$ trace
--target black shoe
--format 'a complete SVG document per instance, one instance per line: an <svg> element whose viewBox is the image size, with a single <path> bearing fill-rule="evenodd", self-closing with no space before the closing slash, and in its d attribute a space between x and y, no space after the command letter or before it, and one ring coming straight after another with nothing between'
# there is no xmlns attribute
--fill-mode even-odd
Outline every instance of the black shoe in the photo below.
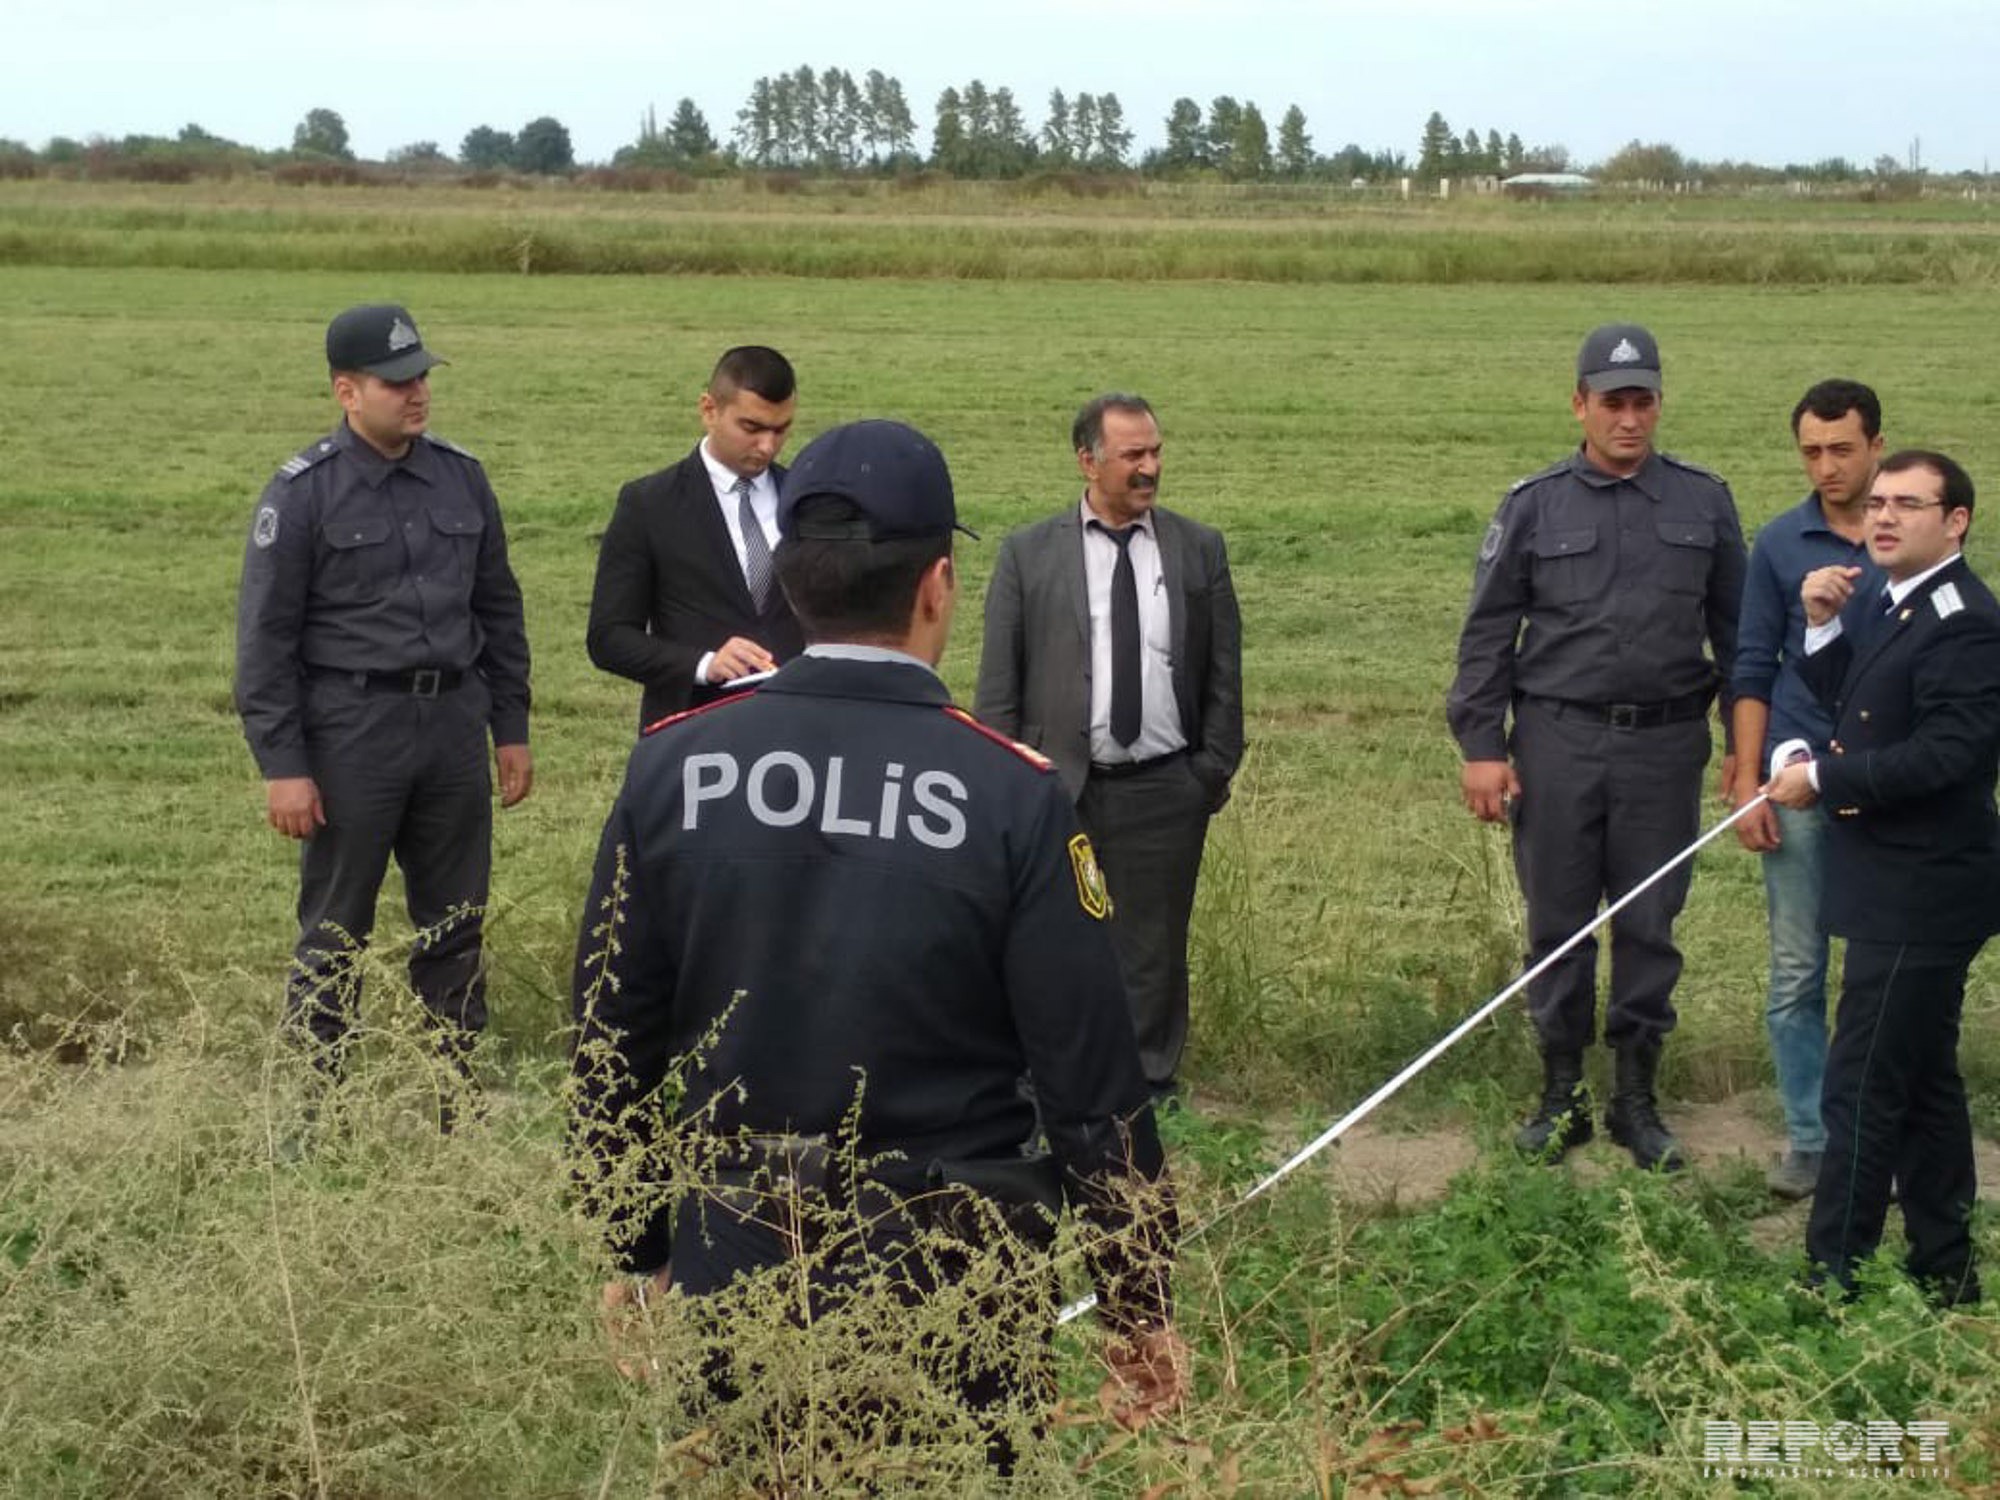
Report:
<svg viewBox="0 0 2000 1500"><path fill-rule="evenodd" d="M1587 1095L1582 1084L1582 1056L1580 1052L1545 1052L1543 1058L1544 1082L1543 1093L1535 1114L1521 1127L1515 1138L1516 1149L1529 1159L1551 1164L1561 1159L1569 1150L1590 1140L1594 1132Z"/></svg>
<svg viewBox="0 0 2000 1500"><path fill-rule="evenodd" d="M1681 1171L1687 1164L1677 1142L1658 1115L1655 1088L1660 1048L1657 1042L1628 1044L1616 1050L1614 1095L1604 1117L1607 1130L1613 1140L1626 1148L1640 1170Z"/></svg>
<svg viewBox="0 0 2000 1500"><path fill-rule="evenodd" d="M1823 1157L1820 1151L1802 1151L1796 1148L1788 1148L1784 1155L1776 1160L1766 1174L1766 1185L1775 1196L1790 1201L1798 1201L1811 1197L1815 1191Z"/></svg>

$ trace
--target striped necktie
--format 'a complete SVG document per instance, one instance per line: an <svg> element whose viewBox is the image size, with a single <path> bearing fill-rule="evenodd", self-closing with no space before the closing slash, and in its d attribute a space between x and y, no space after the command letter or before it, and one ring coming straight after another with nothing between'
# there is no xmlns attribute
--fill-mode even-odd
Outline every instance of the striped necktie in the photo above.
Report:
<svg viewBox="0 0 2000 1500"><path fill-rule="evenodd" d="M761 614L768 604L772 584L773 562L769 546L751 499L753 486L751 479L739 477L731 487L738 497L738 518L743 541L745 581L755 606Z"/></svg>

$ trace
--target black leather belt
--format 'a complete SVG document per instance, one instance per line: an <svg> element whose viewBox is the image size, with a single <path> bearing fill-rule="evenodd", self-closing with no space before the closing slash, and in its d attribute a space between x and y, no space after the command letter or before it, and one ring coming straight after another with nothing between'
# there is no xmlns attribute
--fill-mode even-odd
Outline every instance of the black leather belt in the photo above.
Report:
<svg viewBox="0 0 2000 1500"><path fill-rule="evenodd" d="M1634 703L1593 703L1537 697L1531 699L1558 715L1582 717L1614 729L1627 730L1650 728L1705 718L1713 695L1709 689L1669 699Z"/></svg>
<svg viewBox="0 0 2000 1500"><path fill-rule="evenodd" d="M393 672L353 671L325 668L312 668L315 675L345 678L367 692L397 694L429 699L457 689L463 682L466 673L459 669L421 668Z"/></svg>
<svg viewBox="0 0 2000 1500"><path fill-rule="evenodd" d="M1144 760L1118 763L1091 763L1090 776L1108 779L1120 779L1138 775L1170 764L1187 756L1189 752L1184 748Z"/></svg>

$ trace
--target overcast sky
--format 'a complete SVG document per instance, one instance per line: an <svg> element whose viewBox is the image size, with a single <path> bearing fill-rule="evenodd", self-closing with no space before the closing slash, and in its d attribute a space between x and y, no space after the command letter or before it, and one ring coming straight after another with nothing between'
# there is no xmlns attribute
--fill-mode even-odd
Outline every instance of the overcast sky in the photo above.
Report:
<svg viewBox="0 0 2000 1500"><path fill-rule="evenodd" d="M1155 0L1147 5L1088 0L702 0L338 0L308 5L292 0L8 0L0 49L0 134L40 147L52 135L174 134L187 122L257 147L283 147L308 108L339 110L358 154L371 158L426 138L450 151L478 123L509 130L546 113L568 126L579 160L602 160L633 139L648 104L665 120L679 97L692 96L725 142L754 78L800 66L879 69L900 79L925 137L939 90L974 78L1013 90L1032 126L1040 126L1049 90L1117 92L1140 149L1157 144L1173 98L1229 95L1259 104L1273 128L1288 104L1303 108L1316 149L1327 153L1349 142L1415 154L1424 118L1435 108L1454 126L1567 146L1579 164L1600 159L1631 139L1669 142L1695 158L1737 157L1775 165L1842 155L1863 165L1921 142L1922 163L1936 170L1982 169L2000 154L2000 4L1995 0L1914 0L1866 7L1843 0L1673 0L1656 6L1600 0Z"/></svg>

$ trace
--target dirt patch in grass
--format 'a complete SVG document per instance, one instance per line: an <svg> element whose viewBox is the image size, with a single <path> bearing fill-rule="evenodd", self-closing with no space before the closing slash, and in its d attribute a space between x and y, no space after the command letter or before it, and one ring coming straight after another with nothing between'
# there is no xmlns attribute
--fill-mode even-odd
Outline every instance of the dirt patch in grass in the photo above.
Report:
<svg viewBox="0 0 2000 1500"><path fill-rule="evenodd" d="M1324 1171L1342 1197L1358 1207L1407 1210L1442 1200L1453 1178L1475 1164L1479 1148L1472 1132L1460 1126L1410 1130L1363 1121L1327 1150L1311 1168ZM1714 1175L1748 1167L1760 1176L1785 1145L1783 1130L1769 1121L1769 1095L1747 1091L1713 1102L1666 1102L1661 1111L1691 1159L1692 1170ZM1785 1204L1774 1197L1771 1212L1751 1222L1751 1237L1766 1249L1780 1249L1802 1239L1806 1204ZM1627 1154L1607 1137L1600 1123L1595 1139L1570 1155L1567 1168L1593 1181L1628 1164ZM1975 1157L1982 1200L2000 1202L2000 1142L1975 1138ZM1267 1133L1273 1162L1284 1159L1303 1142L1282 1138L1288 1127Z"/></svg>

